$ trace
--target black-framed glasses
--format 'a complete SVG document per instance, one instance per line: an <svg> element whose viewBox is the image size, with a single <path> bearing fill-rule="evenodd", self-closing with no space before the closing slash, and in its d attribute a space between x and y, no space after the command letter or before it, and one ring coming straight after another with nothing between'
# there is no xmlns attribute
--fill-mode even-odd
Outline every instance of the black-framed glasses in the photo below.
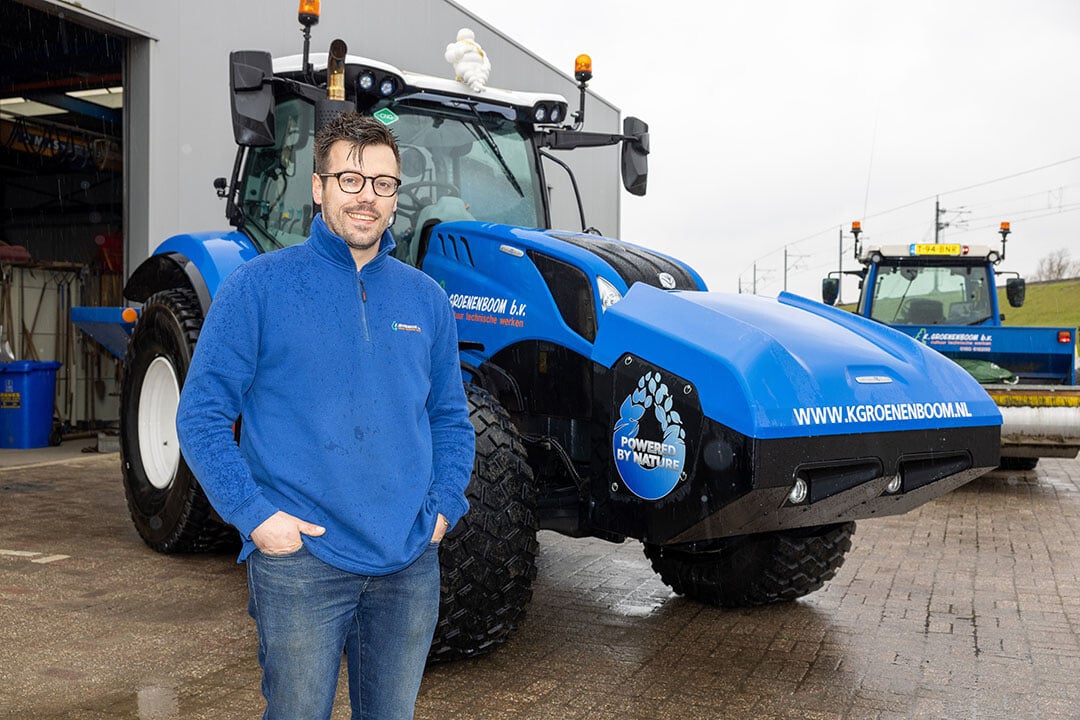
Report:
<svg viewBox="0 0 1080 720"><path fill-rule="evenodd" d="M347 194L356 194L361 192L368 181L371 181L372 187L376 195L383 197L391 197L396 194L401 182L398 178L389 175L367 176L351 171L344 171L336 173L318 173L319 177L325 178L330 177L336 178L340 189Z"/></svg>

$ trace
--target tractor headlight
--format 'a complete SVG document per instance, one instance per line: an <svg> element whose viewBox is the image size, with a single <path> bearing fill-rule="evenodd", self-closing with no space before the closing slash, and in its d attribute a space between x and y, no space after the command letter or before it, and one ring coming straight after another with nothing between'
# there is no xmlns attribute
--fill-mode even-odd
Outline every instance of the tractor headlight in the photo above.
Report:
<svg viewBox="0 0 1080 720"><path fill-rule="evenodd" d="M361 91L368 93L372 91L376 84L376 79L374 73L370 71L366 71L359 76L358 81L358 85Z"/></svg>
<svg viewBox="0 0 1080 720"><path fill-rule="evenodd" d="M394 94L397 88L397 84L393 78L386 78L379 84L379 92L384 97L388 97Z"/></svg>
<svg viewBox="0 0 1080 720"><path fill-rule="evenodd" d="M613 284L604 278L597 276L597 285L601 301L601 307L603 311L616 303L622 299L622 294Z"/></svg>
<svg viewBox="0 0 1080 720"><path fill-rule="evenodd" d="M807 498L809 494L809 490L808 485L805 479L801 477L797 477L793 486L788 495L788 502L793 505L802 504Z"/></svg>

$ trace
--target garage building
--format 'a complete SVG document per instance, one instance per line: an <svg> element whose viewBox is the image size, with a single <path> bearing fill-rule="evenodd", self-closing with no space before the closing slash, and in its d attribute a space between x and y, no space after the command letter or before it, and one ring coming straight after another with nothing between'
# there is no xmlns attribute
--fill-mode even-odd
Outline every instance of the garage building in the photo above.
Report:
<svg viewBox="0 0 1080 720"><path fill-rule="evenodd" d="M301 53L302 39L295 0L154 0L84 0L74 3L51 0L0 0L0 244L0 360L58 360L55 420L66 436L112 427L117 422L120 362L69 322L72 306L120 306L124 278L166 238L177 233L228 228L223 202L214 191L213 179L229 175L235 153L228 100L228 53L240 49L266 49L276 57ZM574 107L578 93L570 57L559 68L542 60L451 0L412 0L407 3L377 3L366 0L327 0L312 34L312 52L324 52L336 36L347 41L350 53L381 60L406 70L441 76L453 76L442 55L461 27L471 28L493 62L490 86L562 94ZM589 223L617 237L619 216L618 156L615 148L605 148L578 159L567 156L581 184ZM577 228L579 215L565 178L554 178L553 217L555 226ZM612 132L620 129L619 109L595 95L590 98L586 129Z"/></svg>

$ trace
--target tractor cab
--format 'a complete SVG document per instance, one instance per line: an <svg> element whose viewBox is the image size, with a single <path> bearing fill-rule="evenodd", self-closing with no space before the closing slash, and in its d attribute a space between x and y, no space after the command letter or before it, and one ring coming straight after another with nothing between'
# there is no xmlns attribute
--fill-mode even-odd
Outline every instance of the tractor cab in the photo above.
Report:
<svg viewBox="0 0 1080 720"><path fill-rule="evenodd" d="M582 226L587 229L576 182L568 166L547 151L623 143L623 181L629 191L644 195L647 172L648 133L646 123L627 117L622 135L580 131L585 106L574 115L575 125L562 125L568 117L568 103L560 94L519 92L484 86L478 91L458 81L403 71L385 63L346 54L344 41L334 40L329 53L271 59L267 53L244 51L231 54L233 121L238 150L232 181L218 180L219 193L228 200L227 216L264 252L305 241L314 213L310 182L314 161L313 139L320 119L345 110L360 110L386 124L397 137L401 159L401 184L393 231L398 259L422 267L432 227L440 222L472 220L531 228L552 227L544 158L570 173ZM580 56L576 73L583 98L591 73Z"/></svg>
<svg viewBox="0 0 1080 720"><path fill-rule="evenodd" d="M859 315L893 326L931 326L938 325L965 326L1000 325L1002 320L997 296L995 267L1003 258L1009 223L1001 224L1002 245L1000 250L989 246L951 243L919 243L888 245L864 244L860 242L861 224L854 221L851 232L856 237L855 256L863 268L854 272L860 279L860 296L857 309ZM1007 279L1006 291L1010 306L1019 307L1024 303L1025 282L1021 277ZM839 272L834 272L822 281L822 299L827 304L835 304L839 291Z"/></svg>

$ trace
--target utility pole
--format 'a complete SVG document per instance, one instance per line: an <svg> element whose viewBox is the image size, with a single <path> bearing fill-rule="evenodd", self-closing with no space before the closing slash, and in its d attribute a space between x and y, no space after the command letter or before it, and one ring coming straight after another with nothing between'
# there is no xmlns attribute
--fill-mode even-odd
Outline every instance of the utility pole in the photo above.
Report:
<svg viewBox="0 0 1080 720"><path fill-rule="evenodd" d="M935 224L934 243L937 244L940 242L940 232L950 225L946 223L941 222L941 217L946 211L940 207L939 198L935 198Z"/></svg>
<svg viewBox="0 0 1080 720"><path fill-rule="evenodd" d="M958 216L971 212L964 207L966 206L961 206L956 210L948 210L941 207L937 197L935 203L935 223L934 244L940 243L941 232L955 223L963 227L965 221L958 217L950 222L943 222L942 217L947 213L953 213Z"/></svg>
<svg viewBox="0 0 1080 720"><path fill-rule="evenodd" d="M836 303L838 305L842 305L843 265L843 227L841 226L838 230L839 239L838 246L838 267L839 271L838 278L838 291Z"/></svg>

